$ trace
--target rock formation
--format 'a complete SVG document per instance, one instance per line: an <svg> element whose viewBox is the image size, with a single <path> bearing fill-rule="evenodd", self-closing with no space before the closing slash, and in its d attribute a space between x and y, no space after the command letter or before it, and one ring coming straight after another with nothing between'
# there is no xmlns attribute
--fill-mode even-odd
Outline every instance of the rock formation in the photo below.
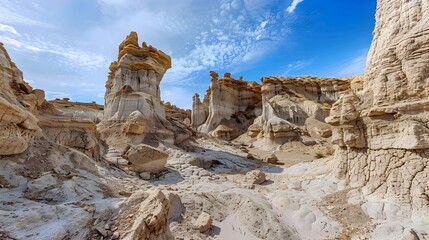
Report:
<svg viewBox="0 0 429 240"><path fill-rule="evenodd" d="M38 124L38 120L31 111L35 110L36 106L41 104L44 100L44 92L37 90L33 90L23 79L23 74L11 60L3 45L0 42L0 130L0 155L8 155L22 153L28 148L29 141L41 134L41 130Z"/></svg>
<svg viewBox="0 0 429 240"><path fill-rule="evenodd" d="M208 104L206 101L204 104L201 102L199 94L196 93L193 97L192 111L191 120L191 125L196 128L203 124L206 120L208 115Z"/></svg>
<svg viewBox="0 0 429 240"><path fill-rule="evenodd" d="M141 113L144 118L148 119L157 118L161 120L165 120L165 112L161 104L159 84L167 69L171 68L171 60L169 56L151 46L147 46L145 42L141 47L139 46L137 33L131 32L129 36L120 44L119 48L118 61L111 64L108 79L106 83L105 106L104 116L106 120L124 120L134 112L137 111Z"/></svg>
<svg viewBox="0 0 429 240"><path fill-rule="evenodd" d="M191 110L185 110L180 108L175 105L173 105L169 102L168 102L164 104L165 108L165 113L167 118L174 118L183 122L184 123L189 125L191 120Z"/></svg>
<svg viewBox="0 0 429 240"><path fill-rule="evenodd" d="M1 119L0 126L0 155L6 155L22 153L27 149L29 141L35 137L39 137L44 136L58 144L72 147L83 152L92 157L99 157L98 141L96 135L96 130L94 121L83 115L75 114L63 112L51 104L45 101L45 95L44 91L37 89L33 90L23 79L23 74L11 60L4 47L0 44L0 84L2 91L0 91L0 113Z"/></svg>
<svg viewBox="0 0 429 240"><path fill-rule="evenodd" d="M159 84L164 74L171 66L171 60L169 56L151 46L147 46L144 42L141 47L138 43L138 37L135 32L131 32L129 36L120 44L119 48L118 61L112 63L106 85L104 116L103 121L97 126L102 138L110 145L120 142L129 142L140 143L149 138L172 138L172 133L165 129L167 125L164 107L161 101Z"/></svg>
<svg viewBox="0 0 429 240"><path fill-rule="evenodd" d="M331 127L323 121L329 114L330 107L340 96L341 92L349 88L349 81L340 79L324 79L312 77L284 78L285 77L267 77L262 79L262 113L248 129L248 135L253 138L264 140L264 145L271 146L274 144L282 144L288 141L301 139L301 136L308 135L314 138L322 138L330 137Z"/></svg>
<svg viewBox="0 0 429 240"><path fill-rule="evenodd" d="M356 81L352 82L352 89L334 104L327 122L334 125L333 142L340 147L335 156L338 162L337 175L347 180L351 187L359 187L366 198L381 204L379 215L386 219L410 218L416 222L427 222L429 211L429 189L428 185L429 169L429 127L428 123L429 85L429 2L424 0L402 1L379 0L377 10L373 43L369 52L365 77L363 82Z"/></svg>
<svg viewBox="0 0 429 240"><path fill-rule="evenodd" d="M101 137L109 146L122 145L123 148L127 143L139 144L143 142L163 140L172 141L173 133L168 129L171 125L166 119L164 106L160 98L160 92L159 85L164 74L171 66L171 61L170 57L161 51L143 42L142 46L139 45L138 40L137 33L131 32L129 36L119 45L118 61L114 62L110 65L110 70L108 79L106 83L106 89L104 113L104 119L97 127Z"/></svg>
<svg viewBox="0 0 429 240"><path fill-rule="evenodd" d="M202 104L197 93L193 98L192 121L192 125L197 128L200 132L209 134L216 137L228 140L234 139L244 132L252 120L260 114L261 108L260 104L261 100L260 86L255 82L246 82L241 78L237 80L232 78L230 73L226 73L222 79L218 80L218 73L211 72L212 81Z"/></svg>

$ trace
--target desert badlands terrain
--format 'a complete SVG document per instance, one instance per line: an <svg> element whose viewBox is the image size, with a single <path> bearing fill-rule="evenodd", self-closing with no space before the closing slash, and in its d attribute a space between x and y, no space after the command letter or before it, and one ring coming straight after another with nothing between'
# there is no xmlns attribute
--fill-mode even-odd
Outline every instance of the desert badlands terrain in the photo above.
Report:
<svg viewBox="0 0 429 240"><path fill-rule="evenodd" d="M211 72L206 75L210 82L205 96L194 95L191 110L184 110L161 100L160 81L172 65L170 56L138 39L137 33L131 32L119 46L117 60L108 68L104 107L94 103L71 102L68 98L46 101L44 90L34 89L23 79L23 74L0 43L0 239L127 239L242 239L246 240L261 239L389 239L408 240L429 239L429 2L425 0L378 0L373 41L369 52L365 74L346 78L289 77L273 76L262 77L261 84L226 73Z"/></svg>

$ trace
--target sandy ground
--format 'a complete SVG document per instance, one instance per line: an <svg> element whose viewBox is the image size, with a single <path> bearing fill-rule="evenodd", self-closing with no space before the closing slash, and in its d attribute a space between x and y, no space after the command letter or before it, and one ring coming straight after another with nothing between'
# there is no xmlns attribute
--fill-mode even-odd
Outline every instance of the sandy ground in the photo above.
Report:
<svg viewBox="0 0 429 240"><path fill-rule="evenodd" d="M114 218L119 206L132 193L138 190L146 190L156 188L177 194L182 201L176 204L169 224L172 232L176 239L361 239L399 239L416 231L427 232L428 226L413 226L407 221L394 223L381 220L370 219L362 208L365 200L360 197L358 189L347 189L345 182L339 180L332 175L332 170L335 164L331 157L316 159L313 154L296 147L276 151L276 155L284 165L270 165L257 160L248 160L246 152L231 144L207 139L199 139L194 152L187 152L173 146L164 147L170 156L166 169L162 174L152 175L150 180L146 181L136 176L131 176L104 162L94 162L81 154L67 149L54 150L53 146L38 146L23 155L0 160L0 239L82 239L86 235L93 239L100 239L100 234L94 230L94 226L110 226L107 231L111 234L119 222ZM214 218L213 228L205 233L199 233L192 225L203 210ZM260 185L251 184L244 176L253 169L262 170L266 175L266 181ZM253 148L246 149L253 154L261 156L270 152L260 150ZM420 239L425 239L425 235L419 234ZM319 151L318 147L313 147L312 151ZM111 239L109 234L105 239Z"/></svg>

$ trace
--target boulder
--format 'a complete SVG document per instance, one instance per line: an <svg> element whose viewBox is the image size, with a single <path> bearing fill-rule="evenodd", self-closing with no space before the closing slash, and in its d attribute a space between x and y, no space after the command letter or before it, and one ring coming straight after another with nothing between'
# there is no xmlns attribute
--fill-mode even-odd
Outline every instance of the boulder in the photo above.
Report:
<svg viewBox="0 0 429 240"><path fill-rule="evenodd" d="M131 167L133 171L140 172L146 172L155 173L163 170L168 158L168 154L162 151L148 145L144 144L134 145L127 150L123 156L126 159L131 163Z"/></svg>
<svg viewBox="0 0 429 240"><path fill-rule="evenodd" d="M247 173L245 176L245 181L251 184L254 184L259 185L266 181L266 177L265 173L259 170L252 170L252 171Z"/></svg>
<svg viewBox="0 0 429 240"><path fill-rule="evenodd" d="M150 173L148 172L143 172L139 174L140 178L144 180L150 180L151 178Z"/></svg>
<svg viewBox="0 0 429 240"><path fill-rule="evenodd" d="M203 158L197 157L192 157L188 164L190 164L194 166L196 166L200 168L206 169L210 168L213 164L214 161L212 160L208 160Z"/></svg>
<svg viewBox="0 0 429 240"><path fill-rule="evenodd" d="M270 154L264 158L264 161L271 164L276 164L278 163L278 159L276 155L274 154L276 153L271 153L273 154Z"/></svg>
<svg viewBox="0 0 429 240"><path fill-rule="evenodd" d="M158 189L155 189L148 192L139 191L130 196L126 202L122 204L118 219L119 223L117 235L120 235L122 240L147 239L170 239L172 238L168 223L168 216L170 207L169 202L163 192Z"/></svg>
<svg viewBox="0 0 429 240"><path fill-rule="evenodd" d="M197 219L194 225L196 227L194 228L198 230L202 233L205 232L211 228L212 226L212 221L213 223L212 217L208 214L204 212L202 212Z"/></svg>

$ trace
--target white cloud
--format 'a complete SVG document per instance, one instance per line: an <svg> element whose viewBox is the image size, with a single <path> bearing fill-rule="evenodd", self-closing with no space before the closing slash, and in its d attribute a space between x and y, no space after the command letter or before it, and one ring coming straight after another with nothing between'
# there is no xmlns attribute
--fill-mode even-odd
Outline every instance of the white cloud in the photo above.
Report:
<svg viewBox="0 0 429 240"><path fill-rule="evenodd" d="M22 43L19 41L15 39L5 36L0 36L0 42L1 42L7 46L8 46L19 49L20 48L22 47Z"/></svg>
<svg viewBox="0 0 429 240"><path fill-rule="evenodd" d="M161 87L161 93L163 101L172 103L172 104L185 109L191 109L192 107L191 98L195 92L192 88L178 87L180 86L177 86L165 85Z"/></svg>
<svg viewBox="0 0 429 240"><path fill-rule="evenodd" d="M20 8L19 6L19 2L7 0L0 0L0 22L4 23L13 24L17 24L31 26L52 27L52 25L26 17L24 14L21 13L29 12L27 8ZM22 3L27 4L31 4L26 1Z"/></svg>
<svg viewBox="0 0 429 240"><path fill-rule="evenodd" d="M295 61L291 63L288 64L287 69L283 74L280 75L284 76L288 76L291 72L300 70L305 68L310 65L315 61L313 60L298 60L300 61Z"/></svg>
<svg viewBox="0 0 429 240"><path fill-rule="evenodd" d="M299 4L305 0L293 0L293 1L290 6L286 9L287 12L291 14L292 13L296 10L296 8L298 5Z"/></svg>
<svg viewBox="0 0 429 240"><path fill-rule="evenodd" d="M368 52L368 50L362 50L362 53L343 66L341 71L336 74L340 77L347 77L362 74L365 72L366 63Z"/></svg>
<svg viewBox="0 0 429 240"><path fill-rule="evenodd" d="M140 39L171 55L173 67L167 72L162 81L163 90L172 92L173 86L177 91L185 85L191 85L206 78L209 80L209 70L234 72L243 71L250 68L252 64L262 60L269 53L274 51L282 44L289 31L289 19L284 10L290 2L284 1L246 0L216 0L210 1L188 0L175 1L167 0L109 0L85 1L92 9L86 9L94 19L84 21L79 16L79 4L74 1L39 1L35 4L28 4L24 1L0 0L0 23L13 28L0 27L0 41L4 41L14 57L18 55L17 66L40 64L47 71L30 72L23 68L25 75L34 80L36 87L59 93L67 92L74 98L89 98L102 96L105 91L87 92L72 83L82 81L94 81L97 85L93 89L102 89L107 77L108 63L116 58L118 45L130 31L138 31ZM208 84L202 84L204 89L192 89L188 97L183 96L183 105L172 100L173 104L183 107L190 104L194 91L204 91ZM45 12L48 3L53 11Z"/></svg>
<svg viewBox="0 0 429 240"><path fill-rule="evenodd" d="M28 52L32 54L41 53L52 54L59 58L58 60L72 68L95 68L106 67L108 64L107 58L102 55L76 49L72 47L59 45L48 41L42 40L38 38L33 39L26 36L22 37L18 34L12 36L4 36L0 35L0 42L4 43L6 47L11 48L19 52Z"/></svg>
<svg viewBox="0 0 429 240"><path fill-rule="evenodd" d="M65 98L70 98L70 94L66 92L49 91L47 91L45 93L46 95L46 99L51 100L58 98L60 99Z"/></svg>
<svg viewBox="0 0 429 240"><path fill-rule="evenodd" d="M8 25L2 24L0 22L0 32L11 33L16 35L18 34L14 27Z"/></svg>
<svg viewBox="0 0 429 240"><path fill-rule="evenodd" d="M173 56L173 67L166 75L163 81L179 84L189 83L197 72L221 69L229 69L238 67L246 68L248 62L256 62L269 52L273 51L284 38L289 30L287 27L287 19L278 16L276 11L269 8L270 4L265 1L259 0L244 0L240 1L236 0L221 0L220 4L220 14L216 12L212 12L212 21L205 23L198 22L197 24L204 27L202 32L190 32L191 36L196 36L187 43L189 50L186 54L179 56ZM239 5L244 5L245 8L236 9Z"/></svg>

